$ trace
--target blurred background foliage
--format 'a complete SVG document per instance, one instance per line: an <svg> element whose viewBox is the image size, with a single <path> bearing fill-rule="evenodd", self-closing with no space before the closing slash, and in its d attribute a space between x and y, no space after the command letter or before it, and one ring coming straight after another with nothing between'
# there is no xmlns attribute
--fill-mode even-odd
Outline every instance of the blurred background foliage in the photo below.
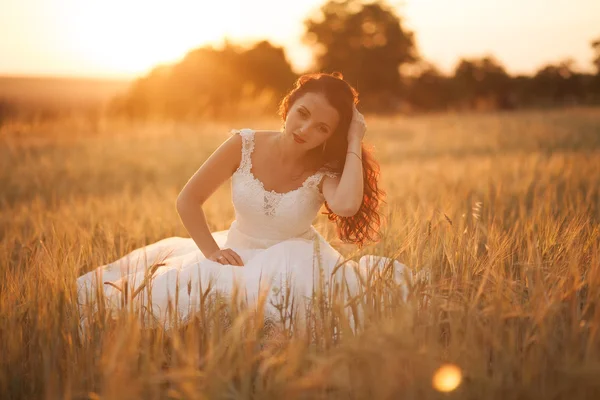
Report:
<svg viewBox="0 0 600 400"><path fill-rule="evenodd" d="M385 114L475 110L483 111L557 107L600 104L600 38L589 40L595 55L590 61L595 72L579 72L570 59L542 66L532 75L510 75L500 61L491 54L476 58L461 58L451 73L444 74L433 64L421 56L415 40L415 34L404 27L402 18L388 2L381 0L365 3L358 0L330 0L304 21L305 29L302 40L313 50L314 64L308 72L342 72L345 78L360 91L362 110L370 113ZM246 47L229 42L220 48L205 46L192 50L178 63L157 66L146 75L134 80L103 104L102 110L110 115L140 119L178 119L192 120L200 118L229 119L238 115L273 115L282 96L291 89L298 74L294 72L283 48L265 40ZM0 121L23 112L24 107L0 89ZM33 115L43 114L45 108L38 103L31 107ZM47 117L60 113L53 98L54 112L46 111Z"/></svg>

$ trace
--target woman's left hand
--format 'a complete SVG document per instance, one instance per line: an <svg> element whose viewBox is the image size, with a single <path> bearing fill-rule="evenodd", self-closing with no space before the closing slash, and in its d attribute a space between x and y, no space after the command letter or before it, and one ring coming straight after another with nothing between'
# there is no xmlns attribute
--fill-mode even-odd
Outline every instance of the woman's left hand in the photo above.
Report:
<svg viewBox="0 0 600 400"><path fill-rule="evenodd" d="M348 133L348 142L357 141L360 143L363 139L365 135L367 127L364 117L357 109L356 106L353 106L353 114Z"/></svg>

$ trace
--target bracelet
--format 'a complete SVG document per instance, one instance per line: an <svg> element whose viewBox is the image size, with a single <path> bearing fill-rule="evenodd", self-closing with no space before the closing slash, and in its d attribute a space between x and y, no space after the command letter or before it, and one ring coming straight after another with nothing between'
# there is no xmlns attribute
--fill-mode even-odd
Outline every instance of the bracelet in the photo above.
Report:
<svg viewBox="0 0 600 400"><path fill-rule="evenodd" d="M356 153L352 151L348 151L347 154L350 154L351 153L357 156L362 163L362 158Z"/></svg>

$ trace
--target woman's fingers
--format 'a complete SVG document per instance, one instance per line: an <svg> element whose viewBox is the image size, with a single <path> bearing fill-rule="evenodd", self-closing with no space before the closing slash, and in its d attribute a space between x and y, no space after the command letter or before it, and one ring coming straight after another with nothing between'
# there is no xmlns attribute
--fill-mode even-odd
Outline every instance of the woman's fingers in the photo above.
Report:
<svg viewBox="0 0 600 400"><path fill-rule="evenodd" d="M235 265L235 260L231 254L226 251L224 251L220 254L224 257L221 259L221 263L225 265Z"/></svg>
<svg viewBox="0 0 600 400"><path fill-rule="evenodd" d="M209 259L216 262L221 264L224 265L228 264L229 260L228 262L227 256L222 249L216 253L210 256Z"/></svg>
<svg viewBox="0 0 600 400"><path fill-rule="evenodd" d="M220 256L218 258L217 256L217 261L224 265L244 266L242 265L244 265L242 260L240 256L234 251L230 249L225 249L220 252Z"/></svg>
<svg viewBox="0 0 600 400"><path fill-rule="evenodd" d="M243 266L244 264L242 259L235 251L231 250L236 261L238 266Z"/></svg>
<svg viewBox="0 0 600 400"><path fill-rule="evenodd" d="M221 263L220 262L219 257L220 257L220 253L215 253L217 254L212 254L208 257L207 258L212 261Z"/></svg>
<svg viewBox="0 0 600 400"><path fill-rule="evenodd" d="M241 258L236 252L231 249L226 249L226 251L230 257L234 262L233 261L232 265L240 266L243 266L243 262Z"/></svg>

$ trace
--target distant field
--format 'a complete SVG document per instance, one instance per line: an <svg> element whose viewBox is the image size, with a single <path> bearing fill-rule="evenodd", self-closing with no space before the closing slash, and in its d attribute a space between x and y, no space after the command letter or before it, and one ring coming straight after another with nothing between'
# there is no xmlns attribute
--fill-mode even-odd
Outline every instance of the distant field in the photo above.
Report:
<svg viewBox="0 0 600 400"><path fill-rule="evenodd" d="M44 116L74 111L88 110L100 107L113 97L126 90L131 81L125 80L119 80L76 78L26 77L18 77L0 76L0 123L2 118L15 117L30 117L38 114Z"/></svg>
<svg viewBox="0 0 600 400"><path fill-rule="evenodd" d="M234 307L226 309L229 320L210 307L191 324L174 333L142 328L125 313L115 322L102 312L89 328L88 336L80 336L73 285L77 276L139 247L172 235L186 236L175 209L175 199L185 182L234 127L278 128L279 120L256 121L240 117L228 124L140 123L68 118L51 122L4 124L0 129L0 398L112 398L135 399L197 398L490 399L600 399L600 108L583 108L566 110L386 118L368 118L368 139L382 165L382 184L388 192L384 241L358 253L377 253L396 257L416 271L428 271L430 277L413 288L408 303L401 302L398 292L381 281L368 289L360 304L366 322L355 335L346 329L343 305L323 309L309 331L290 330L291 338L266 336L261 323ZM227 184L204 205L206 215L212 230L226 229L234 217ZM441 394L432 387L433 374L446 362L457 365L462 374L462 383L453 393ZM321 214L315 221L317 228L347 255L356 249L336 241L333 228ZM47 85L47 97L60 86L57 82Z"/></svg>

